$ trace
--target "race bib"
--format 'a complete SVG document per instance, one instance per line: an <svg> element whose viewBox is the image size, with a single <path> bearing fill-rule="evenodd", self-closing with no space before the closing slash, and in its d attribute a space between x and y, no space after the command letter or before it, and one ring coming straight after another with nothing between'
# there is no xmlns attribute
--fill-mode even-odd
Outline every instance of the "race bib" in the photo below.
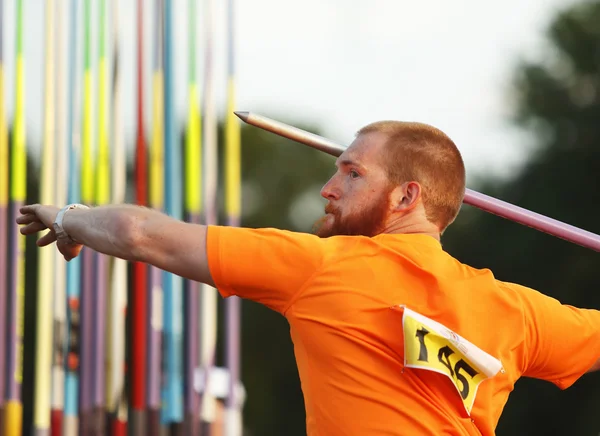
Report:
<svg viewBox="0 0 600 436"><path fill-rule="evenodd" d="M417 313L401 305L404 309L403 320L404 344L404 367L418 368L437 372L446 375L452 382L456 388L466 410L469 416L474 403L478 387L483 380L494 376L499 372L504 372L501 362L438 322Z"/></svg>

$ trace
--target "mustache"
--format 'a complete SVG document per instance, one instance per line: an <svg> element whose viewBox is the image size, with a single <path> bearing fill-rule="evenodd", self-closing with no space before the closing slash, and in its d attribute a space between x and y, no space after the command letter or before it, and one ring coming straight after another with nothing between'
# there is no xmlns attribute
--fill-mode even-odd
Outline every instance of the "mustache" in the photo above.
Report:
<svg viewBox="0 0 600 436"><path fill-rule="evenodd" d="M339 209L334 206L330 203L329 203L325 206L324 211L327 214L339 215Z"/></svg>

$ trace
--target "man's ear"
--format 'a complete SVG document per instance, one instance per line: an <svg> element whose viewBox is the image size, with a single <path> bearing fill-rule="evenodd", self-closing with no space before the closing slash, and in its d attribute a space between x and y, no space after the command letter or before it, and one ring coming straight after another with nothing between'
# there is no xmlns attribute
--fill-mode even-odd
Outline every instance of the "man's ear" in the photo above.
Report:
<svg viewBox="0 0 600 436"><path fill-rule="evenodd" d="M420 202L422 191L420 184L414 181L406 182L396 187L391 193L390 202L390 206L392 210L397 212L402 211L408 211L413 209Z"/></svg>

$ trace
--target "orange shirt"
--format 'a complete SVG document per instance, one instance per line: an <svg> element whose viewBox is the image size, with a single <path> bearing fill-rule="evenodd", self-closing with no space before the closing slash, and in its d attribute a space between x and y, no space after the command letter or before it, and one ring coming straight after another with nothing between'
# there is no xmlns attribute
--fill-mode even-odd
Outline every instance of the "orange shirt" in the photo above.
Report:
<svg viewBox="0 0 600 436"><path fill-rule="evenodd" d="M313 235L272 229L253 229L209 227L207 241L209 267L217 287L223 297L234 295L261 303L284 315L289 323L305 402L307 434L311 436L362 435L493 435L500 415L517 378L527 376L547 380L564 389L576 381L600 356L600 312L567 306L532 289L496 280L489 270L472 268L461 263L445 252L438 241L427 235L379 235L373 238L339 236L323 239Z"/></svg>

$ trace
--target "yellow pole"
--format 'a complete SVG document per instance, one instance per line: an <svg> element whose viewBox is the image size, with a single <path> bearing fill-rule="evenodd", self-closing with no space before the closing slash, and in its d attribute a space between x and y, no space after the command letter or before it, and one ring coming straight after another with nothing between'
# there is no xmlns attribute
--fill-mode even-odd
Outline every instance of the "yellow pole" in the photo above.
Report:
<svg viewBox="0 0 600 436"><path fill-rule="evenodd" d="M37 337L35 365L34 406L34 429L37 434L48 430L50 426L51 372L52 362L52 337L53 329L51 312L54 289L54 270L53 266L54 247L45 247L39 251L37 290L37 314L36 325ZM41 204L54 204L55 174L55 144L54 135L55 131L54 76L54 0L46 0L46 22L45 41L46 45L45 80L45 108L44 141L41 163L40 200ZM40 238L46 233L40 233Z"/></svg>

